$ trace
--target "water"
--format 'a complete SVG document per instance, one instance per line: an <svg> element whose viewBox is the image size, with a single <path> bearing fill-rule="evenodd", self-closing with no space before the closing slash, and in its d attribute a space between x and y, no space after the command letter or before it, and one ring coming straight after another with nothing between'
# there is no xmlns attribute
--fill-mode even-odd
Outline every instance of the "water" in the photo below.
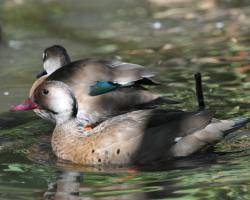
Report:
<svg viewBox="0 0 250 200"><path fill-rule="evenodd" d="M54 127L30 113L8 113L9 106L26 98L30 87L41 67L43 49L54 44L60 44L66 47L73 60L85 57L115 58L144 65L158 73L157 78L163 85L152 89L172 98L180 100L184 104L177 106L189 109L196 109L193 74L198 71L202 72L207 107L216 111L216 117L225 118L249 115L250 93L249 75L250 43L249 32L250 2L242 0L205 1L185 0L172 1L168 0L125 0L88 1L68 0L55 1L51 0L37 1L31 0L2 0L0 4L0 148L0 199L68 199L115 199L249 199L249 179L249 145L248 128L238 135L237 139L228 139L217 146L218 153L204 154L162 163L158 163L134 169L113 167L105 168L94 168L75 165L58 160L54 157L48 145L49 136ZM228 151L238 151L233 153L222 153Z"/></svg>

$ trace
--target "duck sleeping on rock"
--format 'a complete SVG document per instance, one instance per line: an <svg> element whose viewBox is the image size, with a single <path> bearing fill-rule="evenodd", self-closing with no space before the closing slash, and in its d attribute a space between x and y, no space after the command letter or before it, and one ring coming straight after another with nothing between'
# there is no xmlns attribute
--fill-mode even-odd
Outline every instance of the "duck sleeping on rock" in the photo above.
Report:
<svg viewBox="0 0 250 200"><path fill-rule="evenodd" d="M83 121L79 121L76 116L78 110L76 97L71 89L66 84L56 81L46 81L37 87L30 99L26 100L26 104L21 107L15 107L11 110L24 110L35 109L44 110L49 113L56 122L51 141L53 150L57 157L76 163L86 165L109 165L114 164L118 165L137 164L146 164L155 161L169 159L174 157L187 156L196 152L207 145L211 145L219 141L227 134L240 128L250 121L250 118L239 120L212 120L213 113L208 111L190 112L186 112L178 110L165 110L155 109L139 110L130 112L107 119L97 125L90 131L83 130Z"/></svg>
<svg viewBox="0 0 250 200"><path fill-rule="evenodd" d="M89 59L79 60L74 62L70 62L70 58L67 53L67 51L61 46L55 45L46 49L43 54L43 63L44 71L38 75L39 79L34 83L30 91L30 96L32 96L36 88L45 81L61 81L67 84L73 91L78 102L78 119L89 120L89 123L94 123L99 121L103 118L129 111L131 109L146 108L161 104L173 104L178 102L173 100L167 99L158 94L150 92L141 85L157 85L158 83L152 79L154 73L137 64L127 63L110 60ZM46 119L53 121L49 113L45 110L42 111L35 108L35 112L40 116Z"/></svg>

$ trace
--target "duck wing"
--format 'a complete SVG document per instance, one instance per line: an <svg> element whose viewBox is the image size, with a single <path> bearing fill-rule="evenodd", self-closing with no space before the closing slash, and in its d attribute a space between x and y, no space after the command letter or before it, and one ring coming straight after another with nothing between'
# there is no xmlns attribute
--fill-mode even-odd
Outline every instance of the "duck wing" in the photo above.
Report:
<svg viewBox="0 0 250 200"><path fill-rule="evenodd" d="M138 163L148 163L158 159L162 159L169 150L175 143L176 137L184 137L207 126L211 121L213 114L207 111L195 112L186 112L178 110L142 110L128 113L109 119L103 122L93 130L94 132L92 140L91 147L84 147L87 149L94 149L94 158L95 164L105 164L110 163L115 164ZM99 157L102 160L99 162Z"/></svg>
<svg viewBox="0 0 250 200"><path fill-rule="evenodd" d="M112 60L90 60L96 62L109 70L111 69L111 74L113 74L108 77L108 80L98 80L95 84L90 86L90 94L92 95L96 95L108 92L118 88L125 87L143 85L157 85L160 83L156 81L151 78L155 76L155 73L151 71L146 69L143 66L135 64Z"/></svg>

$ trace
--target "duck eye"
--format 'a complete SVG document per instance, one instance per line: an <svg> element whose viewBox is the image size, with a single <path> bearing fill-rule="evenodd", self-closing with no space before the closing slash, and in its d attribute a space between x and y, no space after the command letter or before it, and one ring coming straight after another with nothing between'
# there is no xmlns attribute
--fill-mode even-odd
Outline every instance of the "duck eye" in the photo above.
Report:
<svg viewBox="0 0 250 200"><path fill-rule="evenodd" d="M49 94L49 90L45 89L42 90L42 95L46 95L45 96Z"/></svg>
<svg viewBox="0 0 250 200"><path fill-rule="evenodd" d="M47 53L45 52L43 52L43 63L45 61L47 57Z"/></svg>

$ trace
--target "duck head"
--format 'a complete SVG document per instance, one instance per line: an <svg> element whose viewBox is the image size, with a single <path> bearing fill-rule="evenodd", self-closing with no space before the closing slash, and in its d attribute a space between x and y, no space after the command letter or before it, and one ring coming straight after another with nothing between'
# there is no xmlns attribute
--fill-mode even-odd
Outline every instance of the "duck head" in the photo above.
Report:
<svg viewBox="0 0 250 200"><path fill-rule="evenodd" d="M67 64L71 62L70 59L70 58L65 48L59 45L55 45L45 49L43 53L43 66L44 70L43 70L37 75L37 79L38 78L47 74L49 75L58 69Z"/></svg>
<svg viewBox="0 0 250 200"><path fill-rule="evenodd" d="M73 93L69 87L65 84L61 82L57 81L46 81L37 87L34 92L33 95L22 103L11 107L11 111L15 111L28 110L38 109L43 110L48 114L55 120L57 124L60 124L65 122L71 119L76 117L78 109L78 107L76 99Z"/></svg>

